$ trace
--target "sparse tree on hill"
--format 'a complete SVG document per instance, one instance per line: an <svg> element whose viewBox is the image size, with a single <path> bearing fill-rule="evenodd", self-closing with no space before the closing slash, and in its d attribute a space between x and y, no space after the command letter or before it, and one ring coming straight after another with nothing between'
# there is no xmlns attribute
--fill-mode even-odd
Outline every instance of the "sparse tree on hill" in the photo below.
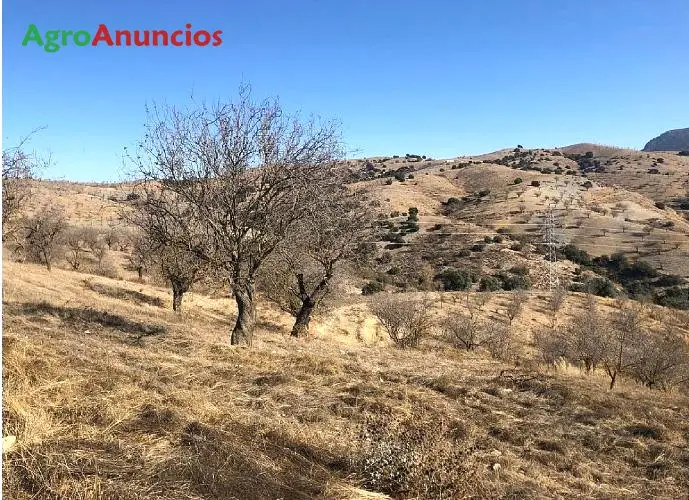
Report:
<svg viewBox="0 0 689 500"><path fill-rule="evenodd" d="M43 208L33 216L25 220L23 225L25 232L25 236L26 248L31 258L46 265L47 269L51 270L55 252L60 245L60 239L67 226L66 219L62 210L54 208Z"/></svg>
<svg viewBox="0 0 689 500"><path fill-rule="evenodd" d="M687 341L670 322L664 322L662 332L646 332L640 344L640 352L636 361L630 370L633 378L650 388L666 389L683 382L689 381L689 348Z"/></svg>
<svg viewBox="0 0 689 500"><path fill-rule="evenodd" d="M26 147L31 138L39 129L36 129L20 141L17 146L9 148L3 150L2 155L3 164L2 175L2 233L3 241L17 230L15 225L30 193L30 179L34 177L38 171L46 167L50 162L49 158L41 158L37 154L26 151Z"/></svg>
<svg viewBox="0 0 689 500"><path fill-rule="evenodd" d="M162 195L159 191L152 190L147 192L145 200L137 204L135 210L123 214L133 225L137 226L141 233L130 260L139 273L140 280L145 267L155 265L161 276L171 285L173 295L172 304L173 311L181 313L183 297L195 283L203 279L208 268L207 249L208 242L200 225L193 217L189 205L175 194Z"/></svg>
<svg viewBox="0 0 689 500"><path fill-rule="evenodd" d="M509 326L511 326L514 320L518 318L523 311L524 305L528 300L528 294L522 290L517 290L510 293L507 306L506 305L505 313L507 317Z"/></svg>
<svg viewBox="0 0 689 500"><path fill-rule="evenodd" d="M65 234L64 239L67 249L65 257L72 269L76 271L80 270L84 257L89 252L88 243L89 237L86 230L83 228L70 228Z"/></svg>
<svg viewBox="0 0 689 500"><path fill-rule="evenodd" d="M165 196L176 196L187 205L189 220L197 221L205 236L204 258L227 274L237 306L237 317L230 340L232 344L250 344L256 321L255 282L260 267L282 241L289 236L299 222L311 214L314 201L319 199L323 184L330 180L335 161L343 156L338 128L334 124L302 119L285 113L277 101L253 102L247 87L243 88L235 102L201 106L191 110L154 108L150 110L146 136L142 140L140 154L134 159L139 174Z"/></svg>
<svg viewBox="0 0 689 500"><path fill-rule="evenodd" d="M352 192L338 183L334 183L329 194L314 204L313 214L298 223L290 236L284 241L267 261L267 265L260 275L261 289L264 295L296 318L290 335L300 337L307 335L311 314L332 291L333 280L343 263L370 259L371 246L364 243L372 231L373 216L361 193Z"/></svg>
<svg viewBox="0 0 689 500"><path fill-rule="evenodd" d="M372 312L386 331L393 342L400 347L416 347L424 336L428 334L432 325L432 321L430 312L431 304L430 300L426 297L416 299L404 297L400 294L396 296L385 294L379 294L373 298L370 305Z"/></svg>
<svg viewBox="0 0 689 500"><path fill-rule="evenodd" d="M600 362L602 358L604 345L603 340L607 335L608 326L604 318L601 316L594 295L588 294L586 300L586 305L583 311L575 316L568 329L568 334L570 338L570 343L567 355L572 362L584 364L583 365L587 372L593 371Z"/></svg>
<svg viewBox="0 0 689 500"><path fill-rule="evenodd" d="M602 367L610 378L610 390L614 388L618 376L631 370L639 360L639 351L644 339L645 319L643 305L637 302L620 303L610 323L610 328L605 329L606 334L603 340L603 350L601 362Z"/></svg>
<svg viewBox="0 0 689 500"><path fill-rule="evenodd" d="M142 281L144 273L148 270L151 260L151 247L150 240L147 239L145 235L140 234L133 237L132 251L127 256L130 269L136 271L139 281Z"/></svg>

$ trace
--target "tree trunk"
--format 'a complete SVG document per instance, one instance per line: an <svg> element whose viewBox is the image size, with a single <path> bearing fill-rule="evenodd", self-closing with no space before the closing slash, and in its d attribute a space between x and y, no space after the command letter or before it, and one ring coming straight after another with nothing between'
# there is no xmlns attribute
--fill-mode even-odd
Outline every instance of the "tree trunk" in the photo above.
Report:
<svg viewBox="0 0 689 500"><path fill-rule="evenodd" d="M292 337L304 337L308 335L310 316L314 308L313 302L309 299L308 299L303 302L297 316L291 334Z"/></svg>
<svg viewBox="0 0 689 500"><path fill-rule="evenodd" d="M231 335L230 344L235 345L243 344L251 346L252 336L256 320L256 315L252 283L247 283L243 284L238 284L234 286L233 291L237 306L237 319Z"/></svg>
<svg viewBox="0 0 689 500"><path fill-rule="evenodd" d="M185 292L182 286L173 282L172 284L173 292L173 298L172 305L173 311L177 312L178 314L181 313L181 308L184 292Z"/></svg>
<svg viewBox="0 0 689 500"><path fill-rule="evenodd" d="M617 373L615 373L609 377L611 377L611 379L609 389L609 390L613 390L615 385Z"/></svg>
<svg viewBox="0 0 689 500"><path fill-rule="evenodd" d="M139 281L142 281L143 277L143 268L144 267L140 266L137 269L138 277Z"/></svg>

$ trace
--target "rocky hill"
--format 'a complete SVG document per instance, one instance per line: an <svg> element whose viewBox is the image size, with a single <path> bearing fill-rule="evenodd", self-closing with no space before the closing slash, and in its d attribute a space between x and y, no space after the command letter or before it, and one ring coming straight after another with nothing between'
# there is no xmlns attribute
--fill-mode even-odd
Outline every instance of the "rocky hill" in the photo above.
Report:
<svg viewBox="0 0 689 500"><path fill-rule="evenodd" d="M643 149L644 152L659 151L685 151L689 150L689 128L685 128L681 129L676 129L667 131L648 142Z"/></svg>

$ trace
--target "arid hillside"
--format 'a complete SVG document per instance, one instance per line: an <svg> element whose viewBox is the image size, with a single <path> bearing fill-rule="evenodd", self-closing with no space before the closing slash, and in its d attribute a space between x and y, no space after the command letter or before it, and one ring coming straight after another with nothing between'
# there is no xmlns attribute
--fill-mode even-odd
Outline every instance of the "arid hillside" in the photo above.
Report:
<svg viewBox="0 0 689 500"><path fill-rule="evenodd" d="M625 380L611 393L603 374L586 375L576 369L548 369L535 363L517 365L494 360L482 353L457 349L431 337L417 349L396 349L377 327L362 330L352 314L334 314L319 318L314 336L306 340L290 339L284 316L264 306L256 344L249 350L226 345L233 308L229 300L193 294L183 318L169 311L167 290L149 285L24 264L4 262L4 435L16 436L16 443L4 456L4 489L11 498L379 498L443 497L482 498L508 497L679 498L689 492L688 398L676 392L651 391ZM529 351L531 330L548 322L545 296L533 295L518 322L519 344ZM434 318L462 308L463 295L449 294L443 302L436 301ZM507 296L498 294L484 307L482 315L502 314ZM583 296L570 296L560 320L582 305Z"/></svg>
<svg viewBox="0 0 689 500"><path fill-rule="evenodd" d="M364 245L368 256L338 268L337 289L316 309L306 338L289 336L294 319L272 298L264 275L257 289L257 327L251 347L230 346L228 340L238 312L224 277L215 273L193 284L179 312L172 312L172 289L138 245L139 237L128 216L144 198L139 185L31 181L31 195L3 245L3 489L8 498L246 499L283 498L371 499L380 498L682 498L689 495L689 269L689 157L582 144L558 149L507 149L480 156L437 160L415 155L351 160L344 165L352 191L363 191L376 219ZM26 237L40 222L58 229L49 246Z"/></svg>

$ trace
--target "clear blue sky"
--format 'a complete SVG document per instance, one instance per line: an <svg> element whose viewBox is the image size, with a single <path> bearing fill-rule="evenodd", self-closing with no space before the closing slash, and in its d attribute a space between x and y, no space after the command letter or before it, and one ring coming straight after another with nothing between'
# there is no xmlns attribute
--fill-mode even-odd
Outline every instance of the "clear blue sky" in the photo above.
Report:
<svg viewBox="0 0 689 500"><path fill-rule="evenodd" d="M56 165L44 174L48 177L81 180L118 180L124 146L132 147L142 132L145 102L185 103L190 95L210 99L233 96L242 80L252 84L256 97L278 96L285 107L341 120L347 145L366 156L414 153L440 157L475 154L520 144L527 147L558 146L579 142L594 142L640 148L650 138L667 129L689 126L689 4L688 0L456 1L311 0L289 1L78 1L12 0L3 2L3 145L9 145L37 126L48 126L32 142L34 149L52 151ZM195 29L224 30L221 47L65 47L53 54L20 45L29 24L34 22L42 33L51 29L96 31L99 22L113 29L182 29L189 21Z"/></svg>

